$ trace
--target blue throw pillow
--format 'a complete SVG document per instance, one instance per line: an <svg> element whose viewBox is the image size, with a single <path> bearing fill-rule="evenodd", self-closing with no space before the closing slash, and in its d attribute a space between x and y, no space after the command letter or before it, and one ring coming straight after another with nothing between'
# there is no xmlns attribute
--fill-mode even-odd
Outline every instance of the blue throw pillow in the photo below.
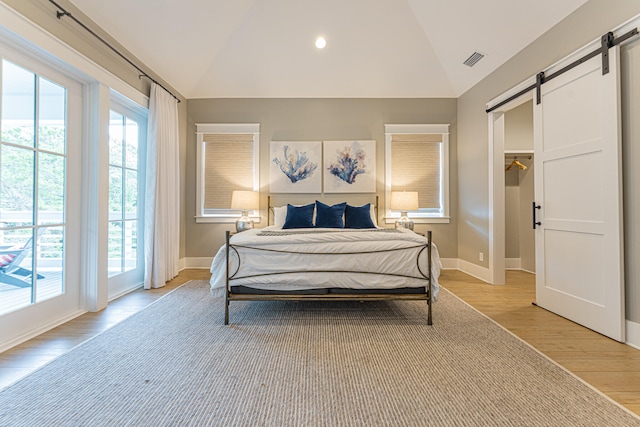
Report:
<svg viewBox="0 0 640 427"><path fill-rule="evenodd" d="M313 216L315 204L311 204L302 206L295 206L288 204L287 207L287 213L283 229L304 228L313 228Z"/></svg>
<svg viewBox="0 0 640 427"><path fill-rule="evenodd" d="M315 227L322 228L344 228L343 216L346 208L346 202L330 206L316 200L316 222Z"/></svg>
<svg viewBox="0 0 640 427"><path fill-rule="evenodd" d="M351 206L347 204L345 211L345 228L359 229L376 228L376 227L371 218L370 208L370 204L358 207Z"/></svg>

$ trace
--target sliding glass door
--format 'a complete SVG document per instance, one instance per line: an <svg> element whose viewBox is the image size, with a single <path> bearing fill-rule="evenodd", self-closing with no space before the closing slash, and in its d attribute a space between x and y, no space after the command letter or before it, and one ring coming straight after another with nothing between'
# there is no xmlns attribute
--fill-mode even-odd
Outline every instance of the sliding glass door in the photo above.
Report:
<svg viewBox="0 0 640 427"><path fill-rule="evenodd" d="M113 100L110 113L109 136L109 202L108 253L109 299L112 299L142 284L144 271L143 260L143 241L142 237L144 214L143 204L144 196L144 156L146 144L147 119L144 111L137 110L121 101Z"/></svg>
<svg viewBox="0 0 640 427"><path fill-rule="evenodd" d="M79 256L80 157L82 88L80 84L34 61L0 51L1 96L0 113L0 330L4 330L2 323L10 323L26 316L35 328L37 320L48 321L64 318L80 310L79 262L69 262Z"/></svg>

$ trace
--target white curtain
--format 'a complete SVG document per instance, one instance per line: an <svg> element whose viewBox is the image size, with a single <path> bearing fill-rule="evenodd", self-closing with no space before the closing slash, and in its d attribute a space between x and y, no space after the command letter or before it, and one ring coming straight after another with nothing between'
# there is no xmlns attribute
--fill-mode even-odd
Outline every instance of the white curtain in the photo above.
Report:
<svg viewBox="0 0 640 427"><path fill-rule="evenodd" d="M166 282L178 275L180 214L179 203L179 141L177 100L157 84L152 83L150 94L147 147L145 208L145 266L144 289L164 287Z"/></svg>

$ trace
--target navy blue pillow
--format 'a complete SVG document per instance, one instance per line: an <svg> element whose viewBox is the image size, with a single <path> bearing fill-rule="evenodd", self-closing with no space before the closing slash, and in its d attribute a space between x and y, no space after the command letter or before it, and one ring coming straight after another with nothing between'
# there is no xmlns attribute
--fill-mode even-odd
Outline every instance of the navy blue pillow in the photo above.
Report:
<svg viewBox="0 0 640 427"><path fill-rule="evenodd" d="M358 207L351 206L347 204L345 211L345 228L359 229L376 228L376 227L371 218L370 208L370 204Z"/></svg>
<svg viewBox="0 0 640 427"><path fill-rule="evenodd" d="M287 213L283 229L304 228L313 228L313 216L315 204L311 204L302 206L295 206L288 204L287 207Z"/></svg>
<svg viewBox="0 0 640 427"><path fill-rule="evenodd" d="M322 228L344 228L343 216L347 204L345 202L331 206L325 204L316 200L316 222L315 227Z"/></svg>

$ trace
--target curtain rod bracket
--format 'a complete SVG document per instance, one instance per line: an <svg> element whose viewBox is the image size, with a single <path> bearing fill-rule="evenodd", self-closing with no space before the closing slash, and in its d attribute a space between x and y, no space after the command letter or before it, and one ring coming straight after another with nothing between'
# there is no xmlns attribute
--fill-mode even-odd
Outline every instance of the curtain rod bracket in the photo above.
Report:
<svg viewBox="0 0 640 427"><path fill-rule="evenodd" d="M65 16L69 16L70 14L70 13L65 11L65 12L58 11L57 10L56 15L59 20L63 17Z"/></svg>

